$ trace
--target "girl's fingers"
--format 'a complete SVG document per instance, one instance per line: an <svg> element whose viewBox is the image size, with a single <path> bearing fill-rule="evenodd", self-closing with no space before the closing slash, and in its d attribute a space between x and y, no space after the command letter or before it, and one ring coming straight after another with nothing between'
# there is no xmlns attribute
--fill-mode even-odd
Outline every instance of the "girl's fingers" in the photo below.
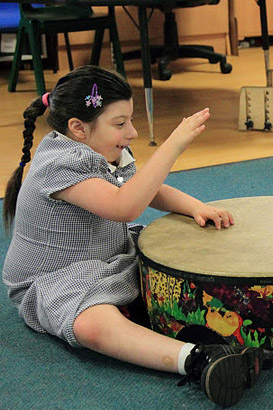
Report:
<svg viewBox="0 0 273 410"><path fill-rule="evenodd" d="M205 109L196 113L189 117L184 117L181 123L181 124L191 126L189 127L196 128L198 127L203 123L210 117L209 108L205 108Z"/></svg>
<svg viewBox="0 0 273 410"><path fill-rule="evenodd" d="M210 116L210 115L207 111L205 114L192 120L189 124L189 126L192 130L196 130L203 126L205 127L204 124L208 119ZM201 128L202 131L203 128Z"/></svg>
<svg viewBox="0 0 273 410"><path fill-rule="evenodd" d="M197 118L195 117L206 115L208 112L209 114L209 108L206 108L196 113L189 117L187 118Z"/></svg>
<svg viewBox="0 0 273 410"><path fill-rule="evenodd" d="M228 211L224 210L222 210L219 213L222 219L222 223L225 228L228 228L229 226L234 224L234 220L232 215Z"/></svg>
<svg viewBox="0 0 273 410"><path fill-rule="evenodd" d="M210 116L210 114L208 110L205 110L193 116L188 118L189 121L194 125L196 124L197 126L201 124L207 120Z"/></svg>

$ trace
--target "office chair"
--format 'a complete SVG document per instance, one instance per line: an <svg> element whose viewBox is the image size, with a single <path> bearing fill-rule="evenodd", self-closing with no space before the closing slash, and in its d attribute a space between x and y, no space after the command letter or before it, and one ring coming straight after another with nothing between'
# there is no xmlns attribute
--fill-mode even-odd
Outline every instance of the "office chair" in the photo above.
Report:
<svg viewBox="0 0 273 410"><path fill-rule="evenodd" d="M232 70L232 66L226 62L226 56L215 52L213 48L214 47L202 45L179 45L178 38L178 33L176 19L173 9L193 7L207 5L213 5L218 4L221 0L182 0L178 1L172 0L166 0L165 4L156 6L149 6L153 9L157 8L165 15L164 28L164 45L158 46L154 45L150 47L151 64L158 63L158 74L160 80L169 80L172 75L171 71L167 67L170 62L180 58L201 58L208 59L211 64L220 63L220 68L222 73L230 73ZM123 53L123 60L141 58L141 50L134 50Z"/></svg>
<svg viewBox="0 0 273 410"><path fill-rule="evenodd" d="M26 38L28 38L33 61L33 66L38 94L42 95L46 92L42 63L40 38L42 34L55 35L59 33L64 33L70 71L73 69L73 64L68 34L69 32L73 32L95 30L94 42L91 55L90 64L98 65L99 63L103 40L105 29L109 29L110 37L110 41L113 47L113 53L117 71L124 75L125 73L114 12L114 7L108 6L108 13L94 13L91 7L87 5L71 5L67 6L63 5L55 5L37 8L33 8L32 4L20 4L20 13L21 17L18 29L16 46L11 71L8 88L9 92L14 92L16 88L22 55L23 45Z"/></svg>

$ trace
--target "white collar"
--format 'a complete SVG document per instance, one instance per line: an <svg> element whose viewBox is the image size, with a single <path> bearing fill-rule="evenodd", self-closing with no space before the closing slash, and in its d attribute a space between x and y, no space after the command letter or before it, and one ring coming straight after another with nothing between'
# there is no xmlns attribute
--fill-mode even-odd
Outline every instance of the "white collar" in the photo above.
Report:
<svg viewBox="0 0 273 410"><path fill-rule="evenodd" d="M111 173L115 172L116 168L122 168L128 165L133 162L135 162L135 160L132 156L127 150L128 149L123 149L119 160L119 164L116 166L110 163L108 163L108 166Z"/></svg>

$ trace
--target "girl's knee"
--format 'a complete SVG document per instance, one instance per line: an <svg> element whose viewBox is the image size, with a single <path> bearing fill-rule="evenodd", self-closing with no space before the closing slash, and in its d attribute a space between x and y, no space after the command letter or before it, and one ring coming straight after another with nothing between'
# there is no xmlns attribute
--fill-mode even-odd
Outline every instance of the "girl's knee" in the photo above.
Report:
<svg viewBox="0 0 273 410"><path fill-rule="evenodd" d="M91 317L94 315L89 314L89 308L78 316L74 322L73 329L76 338L79 343L86 347L99 352L99 347L100 343L101 335L100 327L97 320L95 320Z"/></svg>
<svg viewBox="0 0 273 410"><path fill-rule="evenodd" d="M85 347L95 351L100 352L103 348L105 341L109 336L108 327L107 323L111 320L112 315L118 309L114 306L106 305L99 305L97 306L93 306L89 308L84 311L76 318L74 322L73 329L77 341Z"/></svg>

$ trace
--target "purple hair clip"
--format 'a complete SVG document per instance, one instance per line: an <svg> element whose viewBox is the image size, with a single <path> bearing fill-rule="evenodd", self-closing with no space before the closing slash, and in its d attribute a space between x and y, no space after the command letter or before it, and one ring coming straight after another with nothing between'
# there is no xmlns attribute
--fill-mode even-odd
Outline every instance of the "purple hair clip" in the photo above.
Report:
<svg viewBox="0 0 273 410"><path fill-rule="evenodd" d="M97 84L95 83L94 82L92 90L92 94L85 97L85 102L87 107L88 107L92 104L94 108L101 107L102 105L102 101L103 99L101 95L98 95L98 93Z"/></svg>

